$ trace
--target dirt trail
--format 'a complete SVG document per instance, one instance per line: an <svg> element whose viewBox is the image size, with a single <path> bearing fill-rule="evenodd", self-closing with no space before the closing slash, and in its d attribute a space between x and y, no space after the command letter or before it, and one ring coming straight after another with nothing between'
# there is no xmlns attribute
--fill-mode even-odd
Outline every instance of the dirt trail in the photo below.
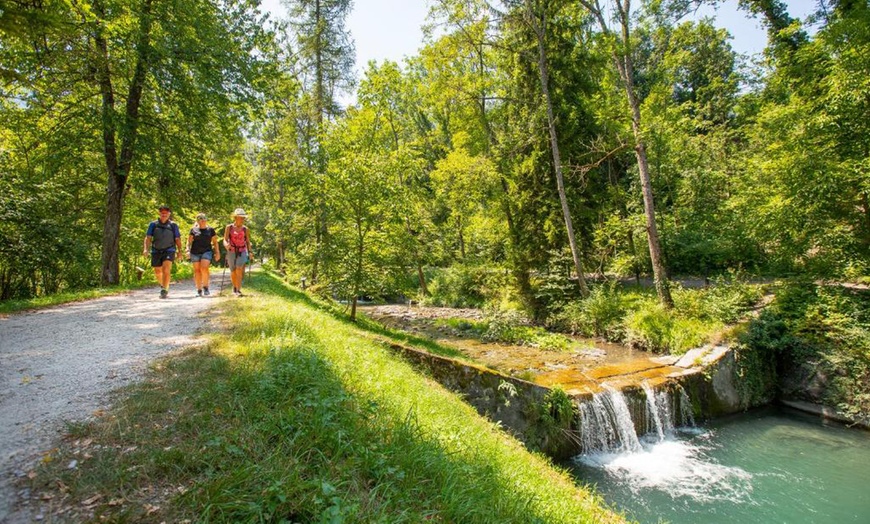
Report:
<svg viewBox="0 0 870 524"><path fill-rule="evenodd" d="M25 474L55 442L61 434L66 421L82 421L92 417L97 410L108 407L108 392L131 383L141 376L148 362L177 348L195 343L206 310L219 302L215 292L211 297L196 297L192 280L171 285L169 299L158 300L157 287L0 318L0 522L16 523L31 522L42 517L39 508L21 507L28 494L17 492L13 484L15 478Z"/></svg>

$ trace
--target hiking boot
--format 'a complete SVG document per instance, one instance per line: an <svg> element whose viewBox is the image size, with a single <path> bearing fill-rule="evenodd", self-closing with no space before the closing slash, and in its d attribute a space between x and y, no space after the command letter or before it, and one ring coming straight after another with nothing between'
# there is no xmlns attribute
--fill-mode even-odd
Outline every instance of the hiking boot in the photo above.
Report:
<svg viewBox="0 0 870 524"><path fill-rule="evenodd" d="M240 290L239 289L234 287L233 290L233 294L236 295L240 294Z"/></svg>
<svg viewBox="0 0 870 524"><path fill-rule="evenodd" d="M202 291L203 295L208 296L210 295L210 292L208 287L204 287Z"/></svg>
<svg viewBox="0 0 870 524"><path fill-rule="evenodd" d="M199 297L203 296L203 290L199 289L197 291L197 296Z"/></svg>
<svg viewBox="0 0 870 524"><path fill-rule="evenodd" d="M160 292L160 298L162 299L166 299L168 296L168 290L164 289L161 289Z"/></svg>
<svg viewBox="0 0 870 524"><path fill-rule="evenodd" d="M238 296L240 297L243 296L243 294L241 290L242 289L238 289L237 293L237 297Z"/></svg>

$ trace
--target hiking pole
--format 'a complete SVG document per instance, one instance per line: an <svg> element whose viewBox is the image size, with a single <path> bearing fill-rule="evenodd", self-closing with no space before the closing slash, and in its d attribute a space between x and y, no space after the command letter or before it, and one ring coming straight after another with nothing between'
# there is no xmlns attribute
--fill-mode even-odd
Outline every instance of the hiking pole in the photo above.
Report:
<svg viewBox="0 0 870 524"><path fill-rule="evenodd" d="M222 296L225 275L228 264L228 263L225 259L224 261L223 268L220 285L220 289L218 295L218 296Z"/></svg>

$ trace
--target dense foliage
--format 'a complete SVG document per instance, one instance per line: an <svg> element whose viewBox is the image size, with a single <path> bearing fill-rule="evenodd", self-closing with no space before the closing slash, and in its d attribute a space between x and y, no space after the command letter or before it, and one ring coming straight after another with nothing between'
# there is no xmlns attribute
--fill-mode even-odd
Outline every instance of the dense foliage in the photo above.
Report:
<svg viewBox="0 0 870 524"><path fill-rule="evenodd" d="M866 389L870 381L870 292L834 285L818 285L811 282L801 282L788 285L778 290L776 300L759 319L753 322L740 341L753 351L762 366L753 366L756 370L767 369L779 374L780 387L786 395L837 407L839 411L856 419L865 419L870 412L870 392Z"/></svg>
<svg viewBox="0 0 870 524"><path fill-rule="evenodd" d="M353 77L353 41L344 24L353 4L346 0L288 0L288 19L272 25L260 12L257 0L183 0L170 4L146 0L15 2L0 1L0 220L0 299L24 298L136 279L142 234L158 202L171 203L182 223L200 210L221 218L238 205L249 208L256 252L314 291L355 305L360 297L425 301L437 305L484 306L569 331L617 340L655 351L682 351L738 317L755 293L716 286L700 293L669 285L670 276L693 276L708 282L733 272L860 282L870 271L870 9L865 1L825 0L810 21L794 20L781 0L741 0L738 5L768 30L768 49L754 62L733 52L729 34L709 19L693 20L687 14L705 0L667 0L647 2L438 0L430 10L431 30L419 52L402 62L368 63L361 79ZM588 282L652 278L657 294ZM838 341L844 335L825 309L819 322ZM356 102L345 108L338 100L356 88ZM860 365L849 359L836 365L858 373ZM856 406L857 393L837 401Z"/></svg>
<svg viewBox="0 0 870 524"><path fill-rule="evenodd" d="M406 63L370 63L359 81L352 74L353 41L343 25L352 5L345 1L290 1L286 24L266 26L255 1L188 2L169 11L149 0L114 0L85 3L8 4L1 15L3 78L0 127L0 214L9 226L0 233L0 297L32 296L132 278L140 234L157 201L173 203L181 220L201 209L221 216L237 205L254 206L255 240L279 266L334 297L430 297L431 302L511 305L540 321L555 311L552 304L586 295L589 274L665 278L653 269L651 227L655 226L664 266L670 274L711 277L731 269L852 279L867 274L870 251L870 192L867 88L870 18L864 2L827 1L813 21L813 35L778 2L740 2L747 15L760 18L769 32L769 48L756 69L730 48L728 34L708 21L685 18L695 2L669 1L638 4L635 17L610 17L610 3L522 0L503 3L497 11L484 0L442 0L433 5L429 19L442 28ZM357 103L346 109L337 100L357 85ZM493 274L502 275L497 284L512 290L493 293Z"/></svg>
<svg viewBox="0 0 870 524"><path fill-rule="evenodd" d="M305 118L283 110L275 122L296 119L289 129L277 124L264 145L259 180L274 181L290 175L277 203L272 191L257 203L265 214L293 218L271 221L263 226L283 239L273 252L297 280L302 275L326 294L353 302L357 297L418 298L431 304L519 308L539 322L558 314L568 323L585 321L566 317L592 306L578 301L591 291L584 281L590 276L653 276L654 265L648 248L649 216L635 157L636 144L643 139L664 263L671 274L711 278L733 271L856 279L868 272L870 208L863 122L867 111L860 80L867 63L856 58L868 43L868 12L861 3L838 2L819 12L812 37L777 2L774 10L755 2L743 2L749 16L760 16L770 33L770 45L758 69L731 50L728 34L707 20L686 21L688 2L657 2L641 5L623 37L631 39L614 51L610 26L595 23L596 2L506 2L499 13L484 2L443 0L432 7L431 20L446 28L403 64L371 63L360 80L357 105L324 121L315 163L298 149ZM638 314L618 328L599 326L594 332L681 329L690 340L694 326L668 327L681 298L663 299L664 311ZM641 118L635 122L623 72L614 67L613 53L632 60L631 87ZM664 349L659 342L645 341L641 345Z"/></svg>

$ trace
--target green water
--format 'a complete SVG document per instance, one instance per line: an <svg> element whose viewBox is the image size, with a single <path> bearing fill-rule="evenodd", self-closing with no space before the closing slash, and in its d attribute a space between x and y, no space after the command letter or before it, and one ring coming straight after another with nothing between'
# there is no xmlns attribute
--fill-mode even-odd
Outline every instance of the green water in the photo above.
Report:
<svg viewBox="0 0 870 524"><path fill-rule="evenodd" d="M709 423L705 427L682 431L660 442L645 442L643 451L623 454L603 453L580 457L570 466L578 481L597 485L598 491L617 509L641 523L823 523L870 523L870 432L822 424L817 419L780 410L771 409Z"/></svg>

